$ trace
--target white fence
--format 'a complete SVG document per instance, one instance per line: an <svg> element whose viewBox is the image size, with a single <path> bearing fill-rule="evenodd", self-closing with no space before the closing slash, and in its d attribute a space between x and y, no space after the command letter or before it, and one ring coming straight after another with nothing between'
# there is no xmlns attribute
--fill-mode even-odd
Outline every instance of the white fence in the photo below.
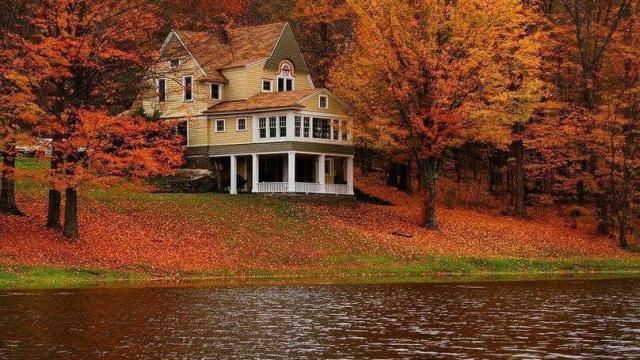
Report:
<svg viewBox="0 0 640 360"><path fill-rule="evenodd" d="M308 194L315 193L321 193L343 195L349 195L353 193L349 186L345 184L325 184L324 192L320 183L313 183L295 182L295 192L298 193ZM260 182L255 186L254 192L259 193L284 193L288 192L288 182Z"/></svg>

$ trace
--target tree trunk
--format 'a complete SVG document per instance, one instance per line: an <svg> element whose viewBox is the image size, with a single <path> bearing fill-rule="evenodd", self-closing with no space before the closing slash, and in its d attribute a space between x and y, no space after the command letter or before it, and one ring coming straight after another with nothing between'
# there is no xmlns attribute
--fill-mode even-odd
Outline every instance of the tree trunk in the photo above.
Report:
<svg viewBox="0 0 640 360"><path fill-rule="evenodd" d="M397 165L392 162L390 162L388 166L387 183L388 186L398 187L398 178Z"/></svg>
<svg viewBox="0 0 640 360"><path fill-rule="evenodd" d="M403 165L397 165L397 167L399 175L398 185L398 189L403 191L408 192L409 186L409 169L407 165L405 164L401 164Z"/></svg>
<svg viewBox="0 0 640 360"><path fill-rule="evenodd" d="M512 148L515 156L514 181L514 194L515 216L522 217L526 216L525 197L525 187L524 164L524 145L522 140L512 142Z"/></svg>
<svg viewBox="0 0 640 360"><path fill-rule="evenodd" d="M600 235L610 235L611 231L611 220L609 210L607 204L607 200L605 199L605 195L599 195L596 204L596 211L598 220L597 233Z"/></svg>
<svg viewBox="0 0 640 360"><path fill-rule="evenodd" d="M65 208L64 231L64 236L72 241L76 241L79 239L78 218L77 195L76 189L70 188L65 189Z"/></svg>
<svg viewBox="0 0 640 360"><path fill-rule="evenodd" d="M22 215L22 212L17 208L15 196L15 156L5 155L3 158L4 171L2 173L0 183L0 213L15 215Z"/></svg>
<svg viewBox="0 0 640 360"><path fill-rule="evenodd" d="M406 190L405 190L408 194L412 194L413 192L412 172L412 162L408 161L406 165Z"/></svg>
<svg viewBox="0 0 640 360"><path fill-rule="evenodd" d="M627 221L623 220L624 221L619 221L619 243L621 248L623 249L627 249L629 245L628 244L628 238L627 240L628 232Z"/></svg>
<svg viewBox="0 0 640 360"><path fill-rule="evenodd" d="M51 187L48 192L48 206L47 223L46 225L48 228L59 229L61 228L61 224L60 220L61 214L61 192L56 189ZM54 154L51 161L51 168L54 172L58 167L59 161Z"/></svg>
<svg viewBox="0 0 640 360"><path fill-rule="evenodd" d="M422 227L432 230L436 230L439 228L437 220L436 211L437 178L437 171L436 166L425 161L425 164L422 164L424 176L424 194L422 214Z"/></svg>

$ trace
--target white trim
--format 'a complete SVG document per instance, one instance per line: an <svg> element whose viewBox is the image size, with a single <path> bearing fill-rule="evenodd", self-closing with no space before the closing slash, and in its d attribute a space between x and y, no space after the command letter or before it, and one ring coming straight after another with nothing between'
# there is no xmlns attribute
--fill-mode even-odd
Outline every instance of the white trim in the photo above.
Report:
<svg viewBox="0 0 640 360"><path fill-rule="evenodd" d="M222 101L223 95L222 97L223 86L222 84L213 82L209 82L210 98L211 100ZM214 85L218 86L218 98L214 98L213 95L213 87Z"/></svg>
<svg viewBox="0 0 640 360"><path fill-rule="evenodd" d="M168 45L170 38L171 40L171 35L175 35L185 49L192 58L204 75L208 75L204 69L199 63L196 58L191 52L184 42L182 41L180 37L174 29L173 28L165 40L160 50L161 55L164 50L164 48Z"/></svg>
<svg viewBox="0 0 640 360"><path fill-rule="evenodd" d="M318 88L316 91L300 99L295 102L297 104L319 93L319 92L323 92L328 95L332 97L345 107L346 109L350 109L350 106L347 104L341 99L339 97L329 90L325 88Z"/></svg>
<svg viewBox="0 0 640 360"><path fill-rule="evenodd" d="M214 132L217 133L222 133L226 132L226 119L222 118L219 118L214 120ZM217 126L219 121L222 121L223 125L223 130L218 130L218 126Z"/></svg>
<svg viewBox="0 0 640 360"><path fill-rule="evenodd" d="M247 127L248 117L239 117L235 119L236 121L236 131L239 132L243 132L247 131ZM244 119L244 125L245 123L244 129L240 129L239 126L239 120L241 120Z"/></svg>
<svg viewBox="0 0 640 360"><path fill-rule="evenodd" d="M239 156L247 156L255 154L258 155L286 155L288 151L270 151L268 152L259 152L237 153L232 154L210 155L193 155L187 157L201 157L205 156L206 157L213 158L228 157L232 155ZM323 155L335 157L344 157L342 158L352 157L353 155L346 154L330 153L311 152L307 151L301 151L295 150L296 154L317 155ZM239 144L232 144L235 145L241 145ZM231 143L227 145L232 145Z"/></svg>
<svg viewBox="0 0 640 360"><path fill-rule="evenodd" d="M319 95L318 98L318 107L322 109L328 109L329 107L329 96L327 95ZM326 99L325 102L325 106L322 106L322 101L321 101L323 98Z"/></svg>
<svg viewBox="0 0 640 360"><path fill-rule="evenodd" d="M274 91L273 87L274 83L273 79L262 79L261 82L261 91L264 92L272 92ZM264 87L265 82L268 82L270 85L270 90L265 90Z"/></svg>
<svg viewBox="0 0 640 360"><path fill-rule="evenodd" d="M193 75L186 75L182 77L183 95L183 102L193 102L195 97L195 90L194 92L195 87L194 86ZM187 100L186 97L187 92L186 91L186 78L190 78L191 80L191 98Z"/></svg>

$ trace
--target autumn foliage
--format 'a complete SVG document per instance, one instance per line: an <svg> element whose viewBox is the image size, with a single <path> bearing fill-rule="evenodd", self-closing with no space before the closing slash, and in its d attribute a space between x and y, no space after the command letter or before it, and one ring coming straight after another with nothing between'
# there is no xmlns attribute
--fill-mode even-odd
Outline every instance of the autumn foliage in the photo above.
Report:
<svg viewBox="0 0 640 360"><path fill-rule="evenodd" d="M147 262L158 268L229 268L234 266L262 267L277 258L278 264L309 264L344 252L368 256L440 254L478 256L627 256L613 246L608 237L617 236L619 248L634 246L640 226L640 0L467 0L463 1L335 0L128 0L8 0L0 3L0 210L3 224L0 243L15 262L118 267ZM335 229L355 235L352 242L327 233L316 223L281 222L267 207L251 204L268 232L246 226L244 219L249 215L236 209L219 221L232 221L235 227L203 222L190 213L206 210L169 202L146 207L118 197L115 208L84 194L108 187L112 191L170 173L182 164L182 142L174 122L154 119L130 110L135 100L151 83L159 49L170 28L211 32L223 39L231 26L290 21L317 87L325 84L349 103L354 121L354 142L362 174L357 184L361 193L393 203L387 207L358 200L354 205L305 203L294 209L318 213ZM50 168L38 175L15 172L18 149L39 148L33 154ZM48 196L16 193L15 180L36 177L48 185ZM82 227L84 248L58 240L79 240ZM327 245L300 247L304 241ZM392 236L392 232L413 234L409 237ZM8 216L25 212L27 219Z"/></svg>

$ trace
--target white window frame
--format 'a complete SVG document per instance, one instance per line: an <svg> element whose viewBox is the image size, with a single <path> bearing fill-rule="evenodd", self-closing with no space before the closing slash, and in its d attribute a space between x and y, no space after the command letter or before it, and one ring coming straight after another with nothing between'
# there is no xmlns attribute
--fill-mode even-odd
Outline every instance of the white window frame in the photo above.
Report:
<svg viewBox="0 0 640 360"><path fill-rule="evenodd" d="M247 126L248 118L246 117L238 117L240 118L236 118L236 131L238 132L242 132L247 131ZM239 124L240 124L240 120L244 120L244 129L240 129Z"/></svg>
<svg viewBox="0 0 640 360"><path fill-rule="evenodd" d="M168 99L168 92L167 79L165 78L160 78L158 79L157 80L157 84L156 86L158 90L157 99L158 102L161 103L166 103ZM165 97L164 101L160 101L160 82L163 81L164 81L164 93Z"/></svg>
<svg viewBox="0 0 640 360"><path fill-rule="evenodd" d="M318 107L322 109L328 109L329 107L329 97L326 95L319 95L318 100ZM320 100L324 98L325 100L325 106L322 106L322 100Z"/></svg>
<svg viewBox="0 0 640 360"><path fill-rule="evenodd" d="M226 132L226 119L215 119L214 122L214 132L217 133L222 133ZM222 130L218 130L218 123L221 122L222 122L223 125L223 129Z"/></svg>
<svg viewBox="0 0 640 360"><path fill-rule="evenodd" d="M210 99L212 100L221 101L222 99L222 94L223 88L222 84L215 83L211 83L209 84L210 92ZM216 98L214 98L213 93L213 87L214 85L218 87L218 97Z"/></svg>
<svg viewBox="0 0 640 360"><path fill-rule="evenodd" d="M191 102L194 100L195 96L195 88L192 75L185 75L187 76L183 76L182 80L183 92L183 102ZM187 92L186 89L186 79L190 77L191 83L191 97L190 99L186 99Z"/></svg>
<svg viewBox="0 0 640 360"><path fill-rule="evenodd" d="M278 75L276 79L277 92L295 91L295 83L294 68L293 64L291 64L287 62L283 62L280 66ZM285 65L289 66L289 74L288 76L282 75L282 69ZM291 85L291 90L287 90L286 87L287 80L291 80L292 86ZM279 79L283 79L283 83L284 89L280 91L279 80Z"/></svg>
<svg viewBox="0 0 640 360"><path fill-rule="evenodd" d="M264 92L272 92L274 91L273 86L273 80L269 79L262 79L261 87L261 91ZM269 83L269 90L265 90L264 87L264 85L265 83Z"/></svg>

